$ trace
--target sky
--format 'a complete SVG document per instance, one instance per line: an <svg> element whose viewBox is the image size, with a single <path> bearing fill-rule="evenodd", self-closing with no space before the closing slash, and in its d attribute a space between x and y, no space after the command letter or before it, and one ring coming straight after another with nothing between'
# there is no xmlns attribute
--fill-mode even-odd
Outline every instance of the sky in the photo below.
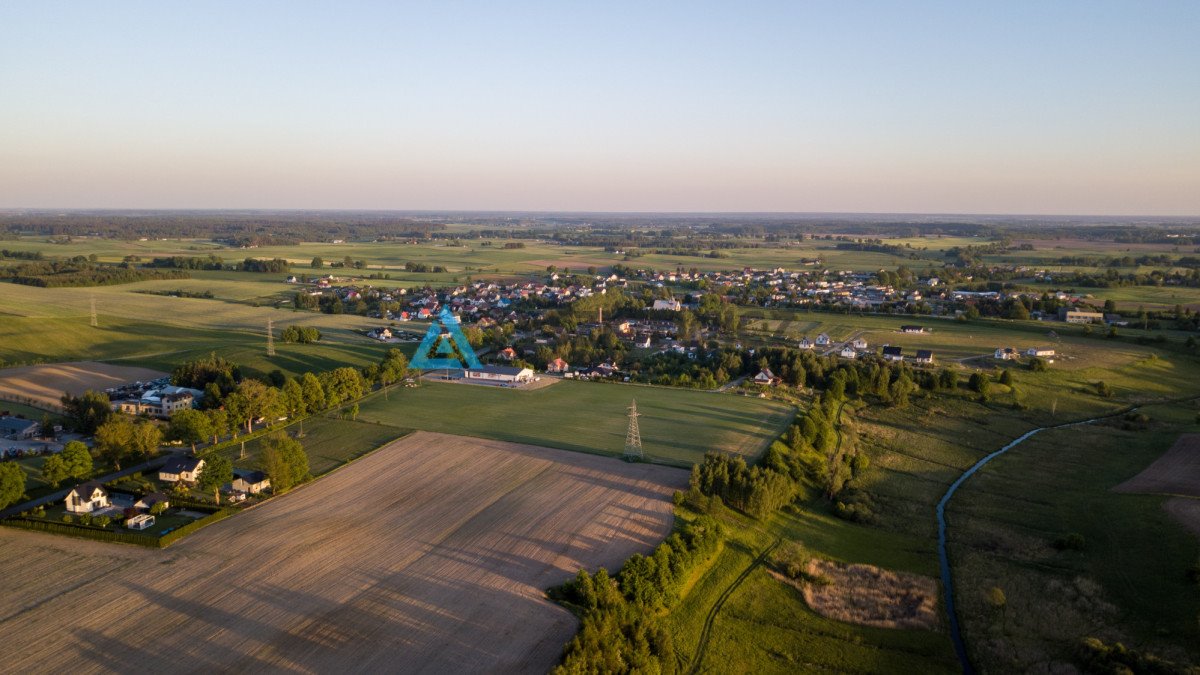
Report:
<svg viewBox="0 0 1200 675"><path fill-rule="evenodd" d="M300 2L76 2L0 0L0 208L194 208L961 213L1200 215L1200 1L823 2L525 2Z"/></svg>

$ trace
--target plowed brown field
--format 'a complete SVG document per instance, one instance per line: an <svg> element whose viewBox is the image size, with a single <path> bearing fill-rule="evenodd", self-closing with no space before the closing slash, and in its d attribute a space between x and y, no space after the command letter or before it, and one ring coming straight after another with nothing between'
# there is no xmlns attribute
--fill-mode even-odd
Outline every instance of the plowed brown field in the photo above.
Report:
<svg viewBox="0 0 1200 675"><path fill-rule="evenodd" d="M89 389L101 391L107 388L137 381L149 381L168 375L162 372L140 367L122 366L93 362L72 362L16 367L0 370L0 398L19 400L32 399L40 405L57 408L61 405L61 397L65 391L77 396Z"/></svg>
<svg viewBox="0 0 1200 675"><path fill-rule="evenodd" d="M206 529L166 550L147 550L0 528L0 649L8 672L164 672L292 670L302 672L543 672L552 666L577 627L573 615L543 599L543 589L568 579L580 566L615 568L633 552L647 552L671 530L670 492L687 484L686 471L510 443L418 431L312 484Z"/></svg>
<svg viewBox="0 0 1200 675"><path fill-rule="evenodd" d="M1166 494L1193 497L1200 497L1200 434L1184 434L1179 437L1170 449L1137 475L1114 488L1118 492L1148 494Z"/></svg>

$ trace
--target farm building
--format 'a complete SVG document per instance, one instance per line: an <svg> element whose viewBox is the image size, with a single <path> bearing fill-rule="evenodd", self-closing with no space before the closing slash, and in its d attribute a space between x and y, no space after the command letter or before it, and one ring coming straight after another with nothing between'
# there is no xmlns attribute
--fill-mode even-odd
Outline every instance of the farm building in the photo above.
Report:
<svg viewBox="0 0 1200 675"><path fill-rule="evenodd" d="M176 482L193 483L197 481L204 467L205 463L203 459L194 457L177 457L168 461L159 472L159 480L166 482Z"/></svg>
<svg viewBox="0 0 1200 675"><path fill-rule="evenodd" d="M533 371L528 368L504 366L485 366L479 369L464 369L464 378L468 380L498 383L522 383L531 381L533 377Z"/></svg>
<svg viewBox="0 0 1200 675"><path fill-rule="evenodd" d="M71 513L90 513L110 506L109 495L99 481L89 481L76 486L67 495L65 501L66 510Z"/></svg>
<svg viewBox="0 0 1200 675"><path fill-rule="evenodd" d="M885 360L892 361L903 361L902 347L885 345L882 349L882 355Z"/></svg>
<svg viewBox="0 0 1200 675"><path fill-rule="evenodd" d="M1032 347L1026 350L1026 355L1033 357L1043 357L1043 358L1055 356L1056 351L1052 348L1040 347Z"/></svg>
<svg viewBox="0 0 1200 675"><path fill-rule="evenodd" d="M1099 312L1084 311L1065 308L1060 308L1058 313L1060 319L1068 323L1084 324L1087 323L1103 323L1105 318L1103 314Z"/></svg>
<svg viewBox="0 0 1200 675"><path fill-rule="evenodd" d="M32 438L37 435L40 429L40 424L32 420L16 417L6 416L0 418L0 436L15 440L23 440Z"/></svg>
<svg viewBox="0 0 1200 675"><path fill-rule="evenodd" d="M927 332L927 329L925 327L917 325L903 325L899 328L901 332L906 333L918 334Z"/></svg>

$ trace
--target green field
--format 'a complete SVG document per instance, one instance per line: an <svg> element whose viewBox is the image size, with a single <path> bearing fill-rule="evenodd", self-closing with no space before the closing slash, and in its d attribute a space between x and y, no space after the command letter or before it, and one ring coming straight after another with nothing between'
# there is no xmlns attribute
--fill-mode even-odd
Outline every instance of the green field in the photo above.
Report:
<svg viewBox="0 0 1200 675"><path fill-rule="evenodd" d="M1070 657L1070 649L1081 636L1092 635L1135 645L1172 660L1200 662L1200 631L1197 624L1200 590L1183 572L1200 558L1200 542L1161 508L1166 497L1112 493L1113 487L1141 471L1169 447L1181 431L1197 431L1195 404L1144 407L1152 422L1148 430L1124 430L1112 423L1041 433L997 460L960 490L949 510L951 542L965 635L976 661L1000 671L1030 671ZM999 586L1007 596L1007 609L1000 616L984 602L983 590ZM1083 534L1086 545L1083 551L1057 550L1050 544L1069 533Z"/></svg>
<svg viewBox="0 0 1200 675"><path fill-rule="evenodd" d="M308 456L310 471L314 476L319 476L362 456L389 442L406 434L409 430L388 425L330 417L313 417L300 424L291 424L286 431L293 436L302 428L304 435L300 439ZM240 445L235 445L220 452L234 460L235 468L258 469L262 446L262 436L246 443L246 457L242 459Z"/></svg>
<svg viewBox="0 0 1200 675"><path fill-rule="evenodd" d="M713 449L755 457L776 437L794 413L790 406L749 397L687 390L602 383L565 381L529 392L476 385L427 382L416 388L392 388L387 401L378 393L361 406L360 421L378 421L392 426L496 439L592 453L621 455L627 426L626 409L633 398L637 399L642 440L647 458L659 462L688 466Z"/></svg>

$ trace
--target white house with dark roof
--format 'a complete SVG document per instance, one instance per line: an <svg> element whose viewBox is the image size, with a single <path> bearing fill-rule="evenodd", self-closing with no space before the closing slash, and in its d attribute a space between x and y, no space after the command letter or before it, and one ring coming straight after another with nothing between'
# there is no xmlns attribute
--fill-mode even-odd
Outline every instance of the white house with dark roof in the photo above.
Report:
<svg viewBox="0 0 1200 675"><path fill-rule="evenodd" d="M65 501L66 510L71 513L84 514L107 508L111 505L108 492L99 481L88 481L74 487L67 495Z"/></svg>
<svg viewBox="0 0 1200 675"><path fill-rule="evenodd" d="M195 457L176 457L169 460L159 471L159 481L172 482L195 483L203 470L205 463L203 459Z"/></svg>

